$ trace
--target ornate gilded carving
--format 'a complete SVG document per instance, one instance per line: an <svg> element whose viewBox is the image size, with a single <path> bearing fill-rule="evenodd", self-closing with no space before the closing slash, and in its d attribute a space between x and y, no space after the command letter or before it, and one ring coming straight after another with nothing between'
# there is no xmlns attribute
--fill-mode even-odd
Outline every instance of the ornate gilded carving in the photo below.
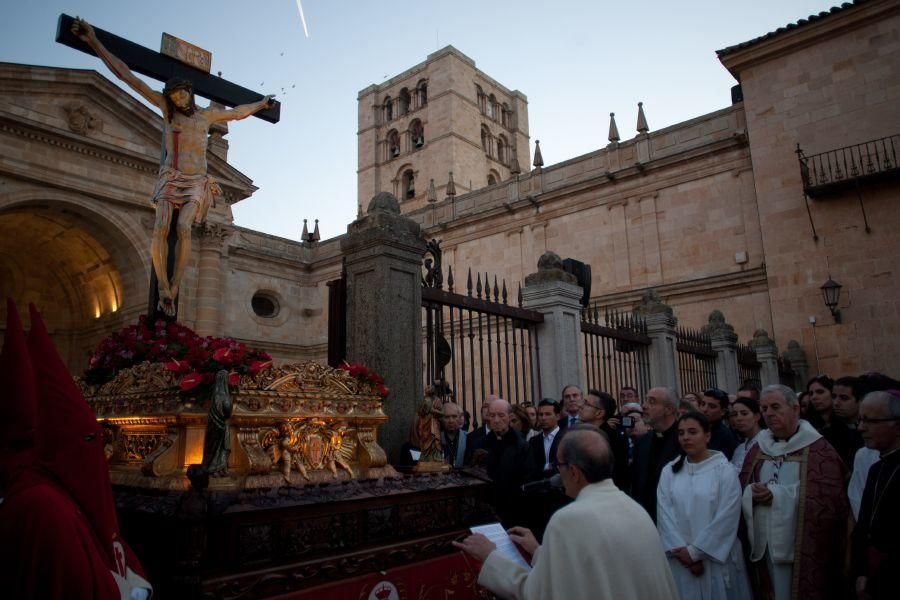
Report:
<svg viewBox="0 0 900 600"><path fill-rule="evenodd" d="M238 391L232 393L233 410L228 421L232 432L219 436L224 444L228 437L235 447L229 462L233 477L223 478L216 485L240 489L265 488L304 481L321 482L343 479L396 477L376 439L377 428L387 420L383 410L383 401L374 387L342 370L315 363L300 363L269 369L255 376L242 375ZM113 482L164 489L187 485L185 470L190 464L200 463L208 432L210 402L206 400L186 399L179 395L177 375L158 363L144 363L118 373L114 379L97 388L82 387L94 412L110 430L110 463Z"/></svg>
<svg viewBox="0 0 900 600"><path fill-rule="evenodd" d="M141 467L142 474L151 477L161 477L173 473L178 467L178 447L177 443L179 436L179 430L174 427L169 427L166 431L165 436L160 439L156 447L146 458Z"/></svg>
<svg viewBox="0 0 900 600"><path fill-rule="evenodd" d="M287 421L279 422L277 426L262 433L260 441L261 446L268 452L273 464L281 463L281 471L286 480L290 481L290 473L292 468L298 471L306 480L310 480L309 471L327 469L337 478L337 467L341 467L354 479L355 475L350 465L356 455L356 443L351 431L346 424L330 423L320 419L310 419L294 423Z"/></svg>
<svg viewBox="0 0 900 600"><path fill-rule="evenodd" d="M156 449L163 440L167 437L165 431L138 431L136 432L126 432L121 435L121 444L122 460L126 462L144 462Z"/></svg>
<svg viewBox="0 0 900 600"><path fill-rule="evenodd" d="M361 467L367 469L384 467L387 463L387 456L383 449L377 444L376 435L376 429L373 427L366 427L357 429L357 437L359 445L358 459Z"/></svg>
<svg viewBox="0 0 900 600"><path fill-rule="evenodd" d="M248 474L253 475L260 475L269 473L273 467L272 459L260 443L260 433L258 429L254 428L250 429L242 429L238 431L237 438L239 446L243 452L243 457L239 452L238 457L238 461L242 470Z"/></svg>

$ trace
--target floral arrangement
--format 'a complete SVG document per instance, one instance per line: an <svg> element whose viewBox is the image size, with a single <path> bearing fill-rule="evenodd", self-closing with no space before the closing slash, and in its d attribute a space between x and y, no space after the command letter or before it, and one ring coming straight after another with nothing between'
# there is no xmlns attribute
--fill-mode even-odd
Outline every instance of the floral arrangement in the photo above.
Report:
<svg viewBox="0 0 900 600"><path fill-rule="evenodd" d="M207 395L212 391L215 375L218 371L224 369L229 371L229 385L237 386L242 374L254 375L272 366L272 359L266 352L256 349L247 349L246 345L230 338L202 337L189 328L176 322L156 321L151 324L143 314L137 324L131 325L103 340L91 356L83 379L87 385L101 385L113 379L118 372L145 361L164 363L165 368L178 374L180 391L186 396L195 397Z"/></svg>
<svg viewBox="0 0 900 600"><path fill-rule="evenodd" d="M352 376L362 383L374 388L382 398L386 398L389 394L389 389L385 386L383 378L374 371L366 368L365 366L355 363L349 363L345 361L338 367L346 371Z"/></svg>

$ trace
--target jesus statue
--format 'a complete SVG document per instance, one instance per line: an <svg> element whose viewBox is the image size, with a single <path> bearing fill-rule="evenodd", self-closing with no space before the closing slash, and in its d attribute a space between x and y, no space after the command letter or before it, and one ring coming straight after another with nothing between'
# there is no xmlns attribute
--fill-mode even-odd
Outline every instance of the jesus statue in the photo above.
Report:
<svg viewBox="0 0 900 600"><path fill-rule="evenodd" d="M166 83L162 93L153 90L130 70L124 62L109 52L97 38L93 28L84 20L75 18L71 31L89 45L116 76L162 112L165 153L151 201L155 208L156 214L150 249L153 267L158 281L159 302L158 309L172 318L176 315L175 301L190 253L192 223L205 221L210 205L222 191L214 179L207 174L206 153L210 126L217 123L243 119L274 104L274 96L270 95L257 102L237 106L232 109L196 107L192 83L184 79L173 78ZM167 272L168 254L167 237L176 209L178 213L176 224L177 240L173 273L170 278Z"/></svg>

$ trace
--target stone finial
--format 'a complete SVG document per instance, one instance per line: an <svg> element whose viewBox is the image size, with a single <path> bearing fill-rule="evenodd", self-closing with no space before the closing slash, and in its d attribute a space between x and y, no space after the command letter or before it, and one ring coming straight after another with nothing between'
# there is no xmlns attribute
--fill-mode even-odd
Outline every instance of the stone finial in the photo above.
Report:
<svg viewBox="0 0 900 600"><path fill-rule="evenodd" d="M649 129L645 115L642 102L638 102L637 132L640 134L647 134L649 131Z"/></svg>
<svg viewBox="0 0 900 600"><path fill-rule="evenodd" d="M455 184L453 178L453 174L451 170L449 173L449 177L446 189L446 197L454 197L456 194Z"/></svg>
<svg viewBox="0 0 900 600"><path fill-rule="evenodd" d="M315 224L313 233L311 239L311 241L316 242L320 241L321 238L319 228L319 220L315 218Z"/></svg>
<svg viewBox="0 0 900 600"><path fill-rule="evenodd" d="M437 201L435 183L433 177L430 181L429 186L427 190L427 201L430 203L434 203Z"/></svg>
<svg viewBox="0 0 900 600"><path fill-rule="evenodd" d="M510 161L510 173L513 175L517 175L521 173L521 169L519 163L515 150L513 150L511 154L512 154Z"/></svg>
<svg viewBox="0 0 900 600"><path fill-rule="evenodd" d="M608 139L610 143L616 143L620 141L620 137L616 123L614 114L612 111L610 114L610 121Z"/></svg>
<svg viewBox="0 0 900 600"><path fill-rule="evenodd" d="M301 235L301 240L305 242L306 241L308 241L309 237L309 233L307 224L307 220L305 217L303 220L303 227Z"/></svg>
<svg viewBox="0 0 900 600"><path fill-rule="evenodd" d="M792 365L802 364L806 365L806 355L797 340L790 340L787 345L787 348L783 354L784 358L791 362Z"/></svg>
<svg viewBox="0 0 900 600"><path fill-rule="evenodd" d="M762 348L769 348L775 346L775 342L769 337L768 332L764 329L757 329L754 333L752 338L749 343L750 346L755 349Z"/></svg>
<svg viewBox="0 0 900 600"><path fill-rule="evenodd" d="M399 202L395 196L388 192L380 192L371 199L367 209L367 213L380 212L395 214L401 214Z"/></svg>
<svg viewBox="0 0 900 600"><path fill-rule="evenodd" d="M535 152L534 156L533 165L536 168L541 168L544 164L540 148L540 144L539 140L535 140Z"/></svg>
<svg viewBox="0 0 900 600"><path fill-rule="evenodd" d="M549 251L543 254L539 259L537 264L538 268L537 272L526 276L525 281L526 286L534 285L554 281L558 281L575 284L577 285L577 279L573 274L566 272L563 268L563 262L559 255L553 252Z"/></svg>
<svg viewBox="0 0 900 600"><path fill-rule="evenodd" d="M633 311L636 315L643 316L662 314L666 315L670 317L674 317L673 309L662 301L656 291L652 288L648 288L643 294L640 303Z"/></svg>
<svg viewBox="0 0 900 600"><path fill-rule="evenodd" d="M718 335L734 335L734 327L726 322L724 314L719 310L713 310L708 317L708 324L702 327L702 332L711 337Z"/></svg>

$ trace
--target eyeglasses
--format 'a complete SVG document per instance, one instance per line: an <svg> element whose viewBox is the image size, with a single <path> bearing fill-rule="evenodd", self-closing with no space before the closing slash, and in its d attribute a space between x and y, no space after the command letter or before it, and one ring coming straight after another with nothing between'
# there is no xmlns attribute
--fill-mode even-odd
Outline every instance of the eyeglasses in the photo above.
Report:
<svg viewBox="0 0 900 600"><path fill-rule="evenodd" d="M884 422L900 421L900 417L871 418L862 416L860 416L858 420L859 424L868 424Z"/></svg>
<svg viewBox="0 0 900 600"><path fill-rule="evenodd" d="M565 462L552 461L550 464L551 467L558 468L562 466L566 466L570 464L571 463Z"/></svg>
<svg viewBox="0 0 900 600"><path fill-rule="evenodd" d="M585 400L584 405L592 408L596 410L604 410L602 406L596 405L594 405L586 401Z"/></svg>

